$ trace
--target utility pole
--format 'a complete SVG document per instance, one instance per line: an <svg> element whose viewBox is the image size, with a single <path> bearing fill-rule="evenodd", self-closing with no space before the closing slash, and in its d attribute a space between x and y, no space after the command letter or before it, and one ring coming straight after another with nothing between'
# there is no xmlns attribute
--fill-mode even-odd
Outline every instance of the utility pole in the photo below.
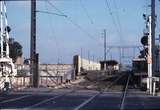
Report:
<svg viewBox="0 0 160 110"><path fill-rule="evenodd" d="M104 29L104 61L106 61L106 29Z"/></svg>
<svg viewBox="0 0 160 110"><path fill-rule="evenodd" d="M90 51L88 49L88 60L90 65L90 59L91 61L90 56Z"/></svg>
<svg viewBox="0 0 160 110"><path fill-rule="evenodd" d="M31 31L30 46L30 75L31 73L30 83L32 86L36 88L37 86L38 88L39 79L39 75L38 70L39 70L38 68L39 56L36 52L36 0L31 0Z"/></svg>
<svg viewBox="0 0 160 110"><path fill-rule="evenodd" d="M94 54L93 57L93 63L95 59L95 58Z"/></svg>
<svg viewBox="0 0 160 110"><path fill-rule="evenodd" d="M155 25L156 27L155 22L156 18L155 11L155 0L151 0L151 30L152 44L152 65L153 63L152 68L152 72L154 73L156 69L155 64Z"/></svg>
<svg viewBox="0 0 160 110"><path fill-rule="evenodd" d="M81 60L81 70L83 67L83 58L82 60L83 56L83 49L81 47L81 58L80 56Z"/></svg>
<svg viewBox="0 0 160 110"><path fill-rule="evenodd" d="M1 39L1 57L3 57L3 52L4 54L3 49L3 29L2 31L3 27L3 14L2 16L3 8L3 2L1 0L0 4L1 8L0 6L1 10L0 12L1 12L0 16L1 22L0 21L1 25L1 29L0 27L1 31L0 29L1 34L0 37L1 35L0 41Z"/></svg>
<svg viewBox="0 0 160 110"><path fill-rule="evenodd" d="M122 48L120 46L119 51L119 62L121 66L122 61L121 56L122 58Z"/></svg>
<svg viewBox="0 0 160 110"><path fill-rule="evenodd" d="M151 25L152 27L151 23L153 22L151 22L152 20L151 16L148 16L148 23L147 21L148 29L148 34L149 32L148 37L148 53L147 57L148 69L148 83L149 93L152 94L152 76L153 70L152 72L153 68L153 66L152 63L153 65L152 60L153 59L152 56L153 56L152 53L152 33L151 35L152 31Z"/></svg>

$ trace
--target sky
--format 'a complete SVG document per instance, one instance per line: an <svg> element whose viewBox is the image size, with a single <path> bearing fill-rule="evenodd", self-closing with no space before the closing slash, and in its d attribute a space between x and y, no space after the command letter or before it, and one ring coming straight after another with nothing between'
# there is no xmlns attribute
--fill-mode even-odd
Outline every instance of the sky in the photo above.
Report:
<svg viewBox="0 0 160 110"><path fill-rule="evenodd" d="M88 52L90 57L97 61L103 59L103 30L106 29L107 33L107 45L141 45L140 40L143 34L144 25L144 21L142 15L144 13L150 14L150 9L146 7L150 4L150 0L49 0L49 4L46 0L37 1L37 10L41 11L45 11L59 14L63 14L67 16L67 17L37 12L37 51L40 55L40 63L58 63L56 62L65 63L72 63L73 56L77 54L81 54L81 49L84 58L88 58ZM8 22L13 31L9 34L24 47L23 48L24 58L29 58L30 46L30 1L7 1L7 8ZM107 54L107 59L111 58L114 59L118 57L118 53L114 53ZM156 11L158 14L160 7L160 2L157 0L156 3ZM159 31L159 25L157 25L156 35L158 36ZM157 13L157 24L159 24L160 19ZM125 54L132 54L128 50Z"/></svg>

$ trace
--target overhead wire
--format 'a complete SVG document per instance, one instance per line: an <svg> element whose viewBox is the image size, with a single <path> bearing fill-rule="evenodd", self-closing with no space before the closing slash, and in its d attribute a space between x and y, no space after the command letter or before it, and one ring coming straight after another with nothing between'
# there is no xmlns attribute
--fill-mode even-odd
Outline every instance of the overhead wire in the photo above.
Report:
<svg viewBox="0 0 160 110"><path fill-rule="evenodd" d="M122 38L122 35L118 27L115 17L114 18L113 13L108 0L105 0L105 5L107 9L108 10L112 20L113 24L114 25L118 35L119 36Z"/></svg>
<svg viewBox="0 0 160 110"><path fill-rule="evenodd" d="M79 0L80 4L80 5L84 11L86 15L91 23L92 24L93 24L93 20L89 14L86 8L82 2L82 0Z"/></svg>
<svg viewBox="0 0 160 110"><path fill-rule="evenodd" d="M105 0L105 4L107 8L112 19L113 23L115 26L116 28L117 26L117 24L113 15L113 13L111 9L110 4L109 5L108 0Z"/></svg>
<svg viewBox="0 0 160 110"><path fill-rule="evenodd" d="M36 11L36 12L49 14L54 15L66 17L68 16L60 14L47 11L37 10Z"/></svg>
<svg viewBox="0 0 160 110"><path fill-rule="evenodd" d="M59 44L57 40L57 37L55 35L53 26L52 22L53 24L51 17L48 15L50 23L48 23L50 27L51 34L52 34L54 39L57 50L57 55L60 56L61 56L60 52L61 54L60 50L61 51ZM45 4L45 8L48 12L47 4ZM60 15L64 16L62 14L58 14L58 16ZM49 15L50 13L51 12L48 13ZM64 17L66 17L65 15ZM51 14L52 14L53 13L51 13ZM55 14L55 13L54 12L54 14ZM57 14L56 13L56 15L57 15ZM59 58L58 57L58 59L59 59Z"/></svg>
<svg viewBox="0 0 160 110"><path fill-rule="evenodd" d="M46 0L47 3L57 11L61 14L64 15L66 15L66 17L64 17L76 27L89 37L92 39L98 41L96 40L100 41L97 39L87 31L81 27L78 23L74 22L71 18L59 9L51 2L48 0ZM103 43L99 42L100 45L103 45L101 44Z"/></svg>
<svg viewBox="0 0 160 110"><path fill-rule="evenodd" d="M66 17L69 17L65 14L59 9L51 2L49 1L51 0L46 0L47 3L57 11L62 15L66 15Z"/></svg>
<svg viewBox="0 0 160 110"><path fill-rule="evenodd" d="M85 34L87 35L85 36L87 36L91 39L95 41L96 41L97 45L103 46L102 42L94 36L92 35L87 31L83 28L77 23L70 18L72 17L70 17L63 12L58 8L51 2L48 0L45 1L58 12L63 15L66 15L65 19L66 17L66 21L67 20L71 23L82 32ZM92 17L91 19L90 19L93 24L93 22ZM88 13L88 15L89 15L89 14Z"/></svg>
<svg viewBox="0 0 160 110"><path fill-rule="evenodd" d="M117 4L115 0L113 0L113 3L115 7L116 11L116 16L118 24L120 31L121 37L123 37L123 33L122 26L120 19L118 9L119 11ZM122 40L124 38L119 39Z"/></svg>

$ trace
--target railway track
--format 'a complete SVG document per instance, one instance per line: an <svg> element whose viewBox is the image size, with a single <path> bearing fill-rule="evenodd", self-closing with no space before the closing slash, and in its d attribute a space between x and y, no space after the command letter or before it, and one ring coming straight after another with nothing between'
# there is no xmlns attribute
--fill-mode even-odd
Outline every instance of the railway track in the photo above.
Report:
<svg viewBox="0 0 160 110"><path fill-rule="evenodd" d="M108 85L107 86L103 91L104 93L105 91L108 92L110 88L112 90L114 86L114 84L115 86L117 82L125 79L122 79L128 74L126 73L123 74L118 77Z"/></svg>
<svg viewBox="0 0 160 110"><path fill-rule="evenodd" d="M89 103L97 97L99 96L110 89L111 88L119 81L123 78L126 77L127 77L126 83L124 80L125 85L124 83L124 88L122 92L122 97L121 95L122 98L120 99L122 99L120 103L120 110L124 110L124 105L127 92L128 86L131 76L131 74L126 73L122 75L117 78L105 88L105 89L94 95L82 103L73 110L80 110Z"/></svg>
<svg viewBox="0 0 160 110"><path fill-rule="evenodd" d="M127 80L124 90L124 92L122 94L122 98L120 106L120 110L124 110L125 101L127 96L128 86L130 81L131 75L132 74L129 74Z"/></svg>
<svg viewBox="0 0 160 110"><path fill-rule="evenodd" d="M112 89L112 87L114 87L118 81L122 81L124 84L124 89L122 91L121 100L119 106L120 104L120 110L124 110L125 101L128 87L129 82L131 75L130 75L126 73L123 74L118 77L108 85L107 86L106 88L96 93L93 94L95 95L92 95L87 98L77 106L72 109L75 110L83 110L83 108L89 104L91 102L97 98L97 97L106 92L110 89ZM24 110L28 110L36 108L36 107L47 103L51 101L52 101L52 102L64 97L65 96L71 94L72 94L78 90L69 90L71 91L67 92L53 96L48 98L44 100L42 100L31 105L26 107L22 108ZM30 94L32 95L26 95L16 98L7 100L0 102L0 104L16 101L20 101L22 99L28 98L33 96L35 94Z"/></svg>

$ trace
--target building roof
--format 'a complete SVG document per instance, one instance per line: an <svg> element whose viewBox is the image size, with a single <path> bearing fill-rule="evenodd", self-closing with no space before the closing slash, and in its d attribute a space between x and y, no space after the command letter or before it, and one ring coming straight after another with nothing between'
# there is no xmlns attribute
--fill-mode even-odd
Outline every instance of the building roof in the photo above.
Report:
<svg viewBox="0 0 160 110"><path fill-rule="evenodd" d="M102 64L113 65L117 65L118 63L118 61L114 60L108 60L104 61L100 61L101 66Z"/></svg>

